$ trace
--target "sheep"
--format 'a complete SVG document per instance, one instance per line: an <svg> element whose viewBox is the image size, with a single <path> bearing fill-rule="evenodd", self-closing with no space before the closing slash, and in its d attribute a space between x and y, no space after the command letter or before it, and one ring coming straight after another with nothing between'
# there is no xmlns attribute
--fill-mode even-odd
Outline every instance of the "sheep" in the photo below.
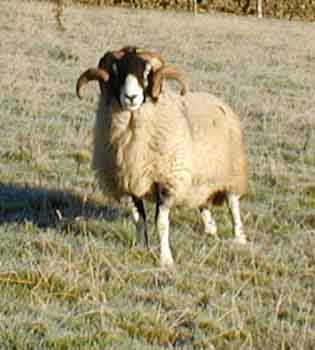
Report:
<svg viewBox="0 0 315 350"><path fill-rule="evenodd" d="M119 200L121 196L120 191L116 192L117 188L117 184L115 180L115 172L111 175L110 169L114 169L115 163L113 154L109 154L104 147L104 141L107 149L112 147L110 139L110 125L112 117L111 114L121 114L125 113L125 100L128 108L132 110L132 104L138 103L131 94L130 98L125 98L126 92L121 92L121 81L125 81L129 72L129 80L138 75L140 91L138 95L139 103L146 101L147 97L156 102L162 86L162 78L172 79L178 81L181 87L181 95L186 94L188 87L184 76L178 69L170 65L166 65L162 57L156 52L149 51L133 47L125 47L119 50L106 52L100 60L97 68L91 68L84 72L77 81L76 90L77 96L81 99L81 87L91 81L95 80L99 81L101 96L94 131L94 148L92 164L101 187L105 193L111 193L112 197ZM136 225L138 237L137 241L147 247L149 246L147 230L146 215L142 199L131 194L130 196L132 200L130 204L133 218ZM109 114L111 118L104 118L101 116ZM101 171L106 168L106 181L104 178L105 171ZM110 111L113 107L115 112ZM140 92L143 88L143 94Z"/></svg>
<svg viewBox="0 0 315 350"><path fill-rule="evenodd" d="M226 200L231 213L235 238L237 242L246 243L246 236L244 232L240 214L240 200L247 191L248 183L248 172L247 157L239 117L229 106L216 97L206 92L188 92L185 76L175 67L167 65L160 55L130 47L124 49L107 53L101 60L97 69L91 68L84 72L77 81L77 95L81 97L81 88L92 80L99 80L101 92L99 101L94 132L93 167L103 192L118 200L125 195L131 196L135 206L133 216L137 226L138 240L143 240L148 244L146 221L143 200L150 200L156 203L156 223L160 239L160 262L162 267L173 268L174 262L169 243L169 215L171 208L178 205L199 208L205 231L215 237L217 236L217 227L209 208L210 204L219 204ZM176 79L181 85L181 95L168 88L164 92L161 85L165 79Z"/></svg>

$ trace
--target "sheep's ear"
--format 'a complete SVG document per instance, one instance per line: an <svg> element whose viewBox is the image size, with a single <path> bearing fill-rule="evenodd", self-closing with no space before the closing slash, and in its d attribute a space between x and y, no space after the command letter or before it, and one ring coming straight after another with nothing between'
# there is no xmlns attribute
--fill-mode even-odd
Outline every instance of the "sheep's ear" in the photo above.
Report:
<svg viewBox="0 0 315 350"><path fill-rule="evenodd" d="M188 89L188 85L187 81L186 76L175 67L173 66L168 65L164 66L158 70L153 74L151 90L151 97L155 100L157 100L161 92L162 88L162 84L164 79L169 79L177 81L180 84L181 88L180 93L181 95L185 95L187 93Z"/></svg>
<svg viewBox="0 0 315 350"><path fill-rule="evenodd" d="M115 64L122 56L123 58L123 51L122 53L119 49L118 51L110 51L104 54L104 55L100 60L98 66L98 68L100 68L109 72L112 70L113 64Z"/></svg>

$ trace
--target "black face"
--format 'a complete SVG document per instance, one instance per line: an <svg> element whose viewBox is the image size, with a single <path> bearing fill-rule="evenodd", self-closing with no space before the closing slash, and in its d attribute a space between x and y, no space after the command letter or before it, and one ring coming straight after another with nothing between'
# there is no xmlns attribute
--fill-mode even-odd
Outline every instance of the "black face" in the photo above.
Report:
<svg viewBox="0 0 315 350"><path fill-rule="evenodd" d="M139 57L134 53L126 53L121 59L117 61L118 74L119 78L120 86L122 86L125 82L126 78L128 75L132 75L136 77L140 86L144 89L147 87L146 76L146 71L147 65L146 61L145 61Z"/></svg>
<svg viewBox="0 0 315 350"><path fill-rule="evenodd" d="M110 86L111 91L113 91L116 98L121 105L122 103L122 91L126 89L126 80L128 76L135 77L138 83L139 88L138 90L142 89L143 103L145 100L146 94L149 83L148 83L151 66L144 60L137 55L136 48L125 48L118 52L109 52L105 54L99 63L99 68L102 68L108 72L109 72L110 78L108 82ZM132 94L135 95L136 93Z"/></svg>

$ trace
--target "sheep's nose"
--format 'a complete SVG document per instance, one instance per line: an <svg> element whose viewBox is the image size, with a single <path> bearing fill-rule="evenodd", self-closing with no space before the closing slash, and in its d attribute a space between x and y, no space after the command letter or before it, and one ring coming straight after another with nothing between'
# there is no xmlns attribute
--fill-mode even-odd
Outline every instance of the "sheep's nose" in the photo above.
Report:
<svg viewBox="0 0 315 350"><path fill-rule="evenodd" d="M136 94L132 95L125 94L124 97L132 103L133 103L133 102L137 96Z"/></svg>

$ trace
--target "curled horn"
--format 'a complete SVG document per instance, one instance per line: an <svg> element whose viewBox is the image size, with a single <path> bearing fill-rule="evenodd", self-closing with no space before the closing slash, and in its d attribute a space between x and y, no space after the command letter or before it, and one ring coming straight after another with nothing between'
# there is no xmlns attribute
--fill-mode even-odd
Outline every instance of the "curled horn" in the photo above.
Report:
<svg viewBox="0 0 315 350"><path fill-rule="evenodd" d="M181 92L180 90L181 95L185 95L187 93L188 87L187 81L185 77L176 67L169 65L165 65L165 61L163 59L160 54L154 51L148 51L140 49L137 49L136 52L138 56L150 63L152 68L153 74L152 80L150 86L150 91L151 97L155 100L157 99L161 91L162 83L163 79L169 79L176 80L181 86Z"/></svg>
<svg viewBox="0 0 315 350"><path fill-rule="evenodd" d="M81 93L81 89L84 85L88 84L88 82L97 80L98 81L108 81L109 79L109 74L106 70L99 68L91 68L82 73L77 82L76 87L76 92L77 96L81 99L82 97Z"/></svg>
<svg viewBox="0 0 315 350"><path fill-rule="evenodd" d="M175 80L181 85L181 89L180 93L181 95L185 95L186 94L188 89L188 85L186 77L175 67L170 65L167 65L160 68L160 69L155 72L153 81L151 94L153 99L157 99L161 91L163 78L164 79L168 79Z"/></svg>
<svg viewBox="0 0 315 350"><path fill-rule="evenodd" d="M158 71L161 68L166 64L160 54L154 51L148 51L137 48L136 51L137 55L143 59L144 60L150 63L153 71L154 72Z"/></svg>

